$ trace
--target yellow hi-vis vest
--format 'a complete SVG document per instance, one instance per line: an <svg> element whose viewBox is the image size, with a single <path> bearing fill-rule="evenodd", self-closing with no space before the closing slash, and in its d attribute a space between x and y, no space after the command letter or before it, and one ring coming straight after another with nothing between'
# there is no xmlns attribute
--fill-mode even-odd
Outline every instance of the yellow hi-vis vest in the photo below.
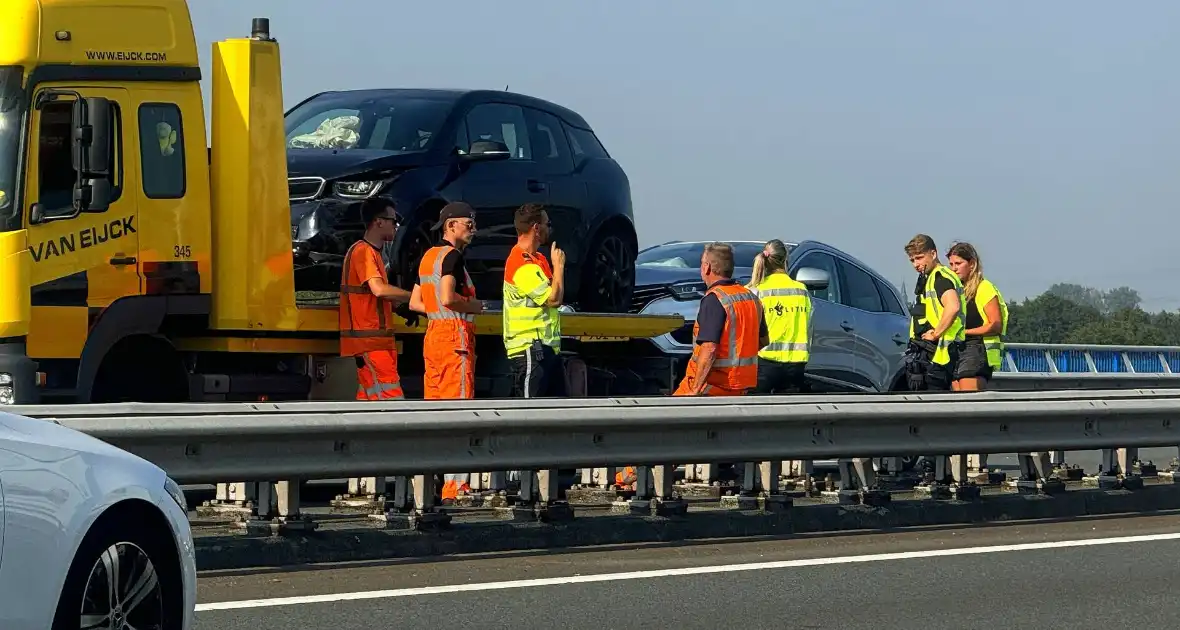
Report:
<svg viewBox="0 0 1180 630"><path fill-rule="evenodd" d="M938 340L936 350L932 359L933 363L940 365L946 365L950 362L949 345L954 342L961 342L965 340L965 312L966 302L963 292L963 287L959 277L948 268L939 264L927 277L922 298L924 309L924 317L920 321L928 324L932 327L936 327L941 319L943 307L935 289L935 282L938 275L942 275L952 282L960 301L960 310L959 314ZM909 334L911 338L917 338L914 329L914 321L911 317Z"/></svg>
<svg viewBox="0 0 1180 630"><path fill-rule="evenodd" d="M793 279L784 272L776 272L767 276L757 287L756 292L761 302L770 342L768 346L759 351L758 358L786 363L805 363L809 360L808 332L812 303L805 285Z"/></svg>
<svg viewBox="0 0 1180 630"><path fill-rule="evenodd" d="M561 334L560 330L559 309L544 305L551 289L551 267L542 254L529 255L514 246L506 262L503 288L502 325L503 340L507 356L512 357L524 353L535 340L539 340L556 351L560 351Z"/></svg>
<svg viewBox="0 0 1180 630"><path fill-rule="evenodd" d="M994 298L997 299L1001 314L1002 326L1000 335L983 336L989 366L994 370L1000 370L1003 361L1004 347L1002 337L1006 335L1009 320L1007 304L994 284L985 278L981 281L974 297L974 302L985 325L990 324L984 306Z"/></svg>

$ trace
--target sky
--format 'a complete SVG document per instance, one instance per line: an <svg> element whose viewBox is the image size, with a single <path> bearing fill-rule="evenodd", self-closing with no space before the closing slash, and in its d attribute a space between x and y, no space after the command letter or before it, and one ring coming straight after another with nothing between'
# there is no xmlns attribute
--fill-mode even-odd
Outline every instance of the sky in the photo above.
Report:
<svg viewBox="0 0 1180 630"><path fill-rule="evenodd" d="M519 0L393 3L382 0L191 0L190 7L207 77L212 41L249 35L251 17L268 17L283 54L284 102L289 106L320 90L388 87L501 88L546 99L581 112L629 176L641 247L675 239L819 240L852 254L897 284L912 287L914 275L902 248L915 233L929 233L943 253L955 239L975 243L988 275L1009 299L1035 296L1057 281L1106 288L1127 284L1140 290L1147 310L1180 309L1180 287L1174 282L1180 182L1180 42L1180 3L1174 0L994 2L779 0L644 2L550 2Z"/></svg>

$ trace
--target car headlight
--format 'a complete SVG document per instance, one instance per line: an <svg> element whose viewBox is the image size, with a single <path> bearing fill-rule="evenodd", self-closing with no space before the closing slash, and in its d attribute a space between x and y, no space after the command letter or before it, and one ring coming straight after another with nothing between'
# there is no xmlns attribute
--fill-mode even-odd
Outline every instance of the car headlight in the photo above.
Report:
<svg viewBox="0 0 1180 630"><path fill-rule="evenodd" d="M640 314L645 315L680 315L687 322L691 322L695 321L699 308L700 300L685 300L668 297L664 297L651 302L641 310Z"/></svg>
<svg viewBox="0 0 1180 630"><path fill-rule="evenodd" d="M313 210L302 217L299 223L299 233L303 234L303 240L310 240L318 231L318 212Z"/></svg>
<svg viewBox="0 0 1180 630"><path fill-rule="evenodd" d="M677 300L699 300L704 297L704 292L706 288L704 282L693 281L683 282L671 285L668 288Z"/></svg>
<svg viewBox="0 0 1180 630"><path fill-rule="evenodd" d="M9 405L14 404L15 400L14 379L12 375L8 373L0 373L0 405Z"/></svg>
<svg viewBox="0 0 1180 630"><path fill-rule="evenodd" d="M169 477L166 477L164 487L165 490L168 494L180 508L184 512L188 511L186 498L183 491L177 483Z"/></svg>
<svg viewBox="0 0 1180 630"><path fill-rule="evenodd" d="M357 199L361 199L370 197L377 193L382 187L384 180L370 180L368 181L349 181L337 182L333 184L333 191L335 195L344 198Z"/></svg>

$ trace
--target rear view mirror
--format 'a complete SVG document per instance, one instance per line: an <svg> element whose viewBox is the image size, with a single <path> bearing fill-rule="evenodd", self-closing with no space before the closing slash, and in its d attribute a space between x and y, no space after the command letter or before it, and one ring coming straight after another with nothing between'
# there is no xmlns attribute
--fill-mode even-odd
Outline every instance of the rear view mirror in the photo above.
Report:
<svg viewBox="0 0 1180 630"><path fill-rule="evenodd" d="M73 202L76 212L103 212L109 207L111 195L110 168L109 164L112 144L111 131L111 105L109 100L101 97L88 97L75 100L72 109L73 126L72 163L78 176L74 187Z"/></svg>
<svg viewBox="0 0 1180 630"><path fill-rule="evenodd" d="M512 154L506 144L497 141L479 140L471 144L470 151L466 154L462 155L461 159L468 162L477 161L485 161L511 159Z"/></svg>
<svg viewBox="0 0 1180 630"><path fill-rule="evenodd" d="M822 290L827 288L830 282L830 276L828 272L817 268L807 267L802 267L797 270L795 279L806 286L810 290Z"/></svg>

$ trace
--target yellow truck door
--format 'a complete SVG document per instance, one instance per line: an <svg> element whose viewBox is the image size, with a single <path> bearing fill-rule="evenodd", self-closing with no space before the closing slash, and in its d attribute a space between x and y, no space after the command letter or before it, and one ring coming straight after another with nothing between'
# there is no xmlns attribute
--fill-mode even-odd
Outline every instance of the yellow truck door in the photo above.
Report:
<svg viewBox="0 0 1180 630"><path fill-rule="evenodd" d="M29 129L29 161L26 171L26 220L31 264L31 297L32 313L27 350L32 358L78 358L85 343L91 318L116 299L141 293L137 200L136 190L123 190L137 184L139 154L134 112L127 90L107 87L43 85L33 97L38 106L31 113ZM77 177L71 154L73 125L71 109L76 98L59 92L72 91L84 97L104 97L111 100L111 202L105 211L73 214L74 185ZM52 101L38 103L38 95L50 89L58 93Z"/></svg>

